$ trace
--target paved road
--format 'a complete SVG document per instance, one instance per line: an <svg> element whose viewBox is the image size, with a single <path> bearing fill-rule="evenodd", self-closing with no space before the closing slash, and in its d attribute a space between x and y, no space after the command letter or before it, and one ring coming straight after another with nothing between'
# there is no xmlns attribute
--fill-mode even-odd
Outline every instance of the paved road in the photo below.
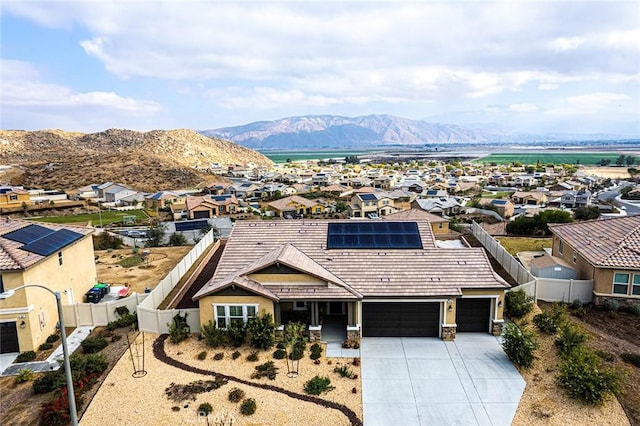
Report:
<svg viewBox="0 0 640 426"><path fill-rule="evenodd" d="M640 204L636 204L618 200L614 200L619 196L619 189L621 188L616 188L616 189L608 191L603 192L598 195L598 199L604 201L612 201L613 199L615 205L620 206L624 206L628 215L636 215L640 214Z"/></svg>

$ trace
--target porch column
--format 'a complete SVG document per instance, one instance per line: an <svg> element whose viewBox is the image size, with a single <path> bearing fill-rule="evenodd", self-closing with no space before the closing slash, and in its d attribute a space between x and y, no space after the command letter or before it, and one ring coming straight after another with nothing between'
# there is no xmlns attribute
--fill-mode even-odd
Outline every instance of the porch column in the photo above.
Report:
<svg viewBox="0 0 640 426"><path fill-rule="evenodd" d="M317 314L317 302L311 302L310 305L310 313L311 325L314 326L318 325Z"/></svg>
<svg viewBox="0 0 640 426"><path fill-rule="evenodd" d="M274 323L279 324L281 323L281 308L279 303L275 303L274 316Z"/></svg>
<svg viewBox="0 0 640 426"><path fill-rule="evenodd" d="M355 325L354 314L354 302L347 302L347 309L348 325Z"/></svg>

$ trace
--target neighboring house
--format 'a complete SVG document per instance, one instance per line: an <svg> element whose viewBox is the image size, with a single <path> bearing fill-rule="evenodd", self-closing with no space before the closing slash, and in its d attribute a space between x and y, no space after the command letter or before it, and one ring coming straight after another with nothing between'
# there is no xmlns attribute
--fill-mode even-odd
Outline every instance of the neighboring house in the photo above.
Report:
<svg viewBox="0 0 640 426"><path fill-rule="evenodd" d="M0 186L0 207L6 207L21 206L22 203L31 204L30 195L29 191L19 188L11 186Z"/></svg>
<svg viewBox="0 0 640 426"><path fill-rule="evenodd" d="M42 285L61 294L63 304L82 303L84 295L97 281L92 236L93 229L82 227L52 225L19 220L0 220L0 292L30 284ZM0 353L35 351L51 334L55 333L58 316L55 298L44 290L36 288L27 288L17 291L13 297L0 301Z"/></svg>
<svg viewBox="0 0 640 426"><path fill-rule="evenodd" d="M231 186L226 189L228 193L234 195L238 198L246 199L251 198L256 196L256 191L260 190L262 185L257 183L249 182L242 182Z"/></svg>
<svg viewBox="0 0 640 426"><path fill-rule="evenodd" d="M431 189L426 191L422 194L423 199L424 198L444 198L448 197L448 194L446 190L441 190Z"/></svg>
<svg viewBox="0 0 640 426"><path fill-rule="evenodd" d="M478 202L482 205L492 206L502 218L509 218L513 216L515 207L512 201L508 199L493 199L483 198Z"/></svg>
<svg viewBox="0 0 640 426"><path fill-rule="evenodd" d="M190 196L185 198L185 207L188 220L189 219L199 219L212 218L220 215L237 213L239 208L239 203L236 197L230 194L226 194L224 195L200 196Z"/></svg>
<svg viewBox="0 0 640 426"><path fill-rule="evenodd" d="M168 207L172 204L185 204L185 195L170 191L160 191L155 193L148 195L144 198L145 207L149 209L156 208L164 208Z"/></svg>
<svg viewBox="0 0 640 426"><path fill-rule="evenodd" d="M429 221L336 221L314 220L310 221L238 221L234 226L214 275L192 298L199 301L200 322L205 324L211 321L221 328L234 323L245 323L248 319L263 313L273 314L277 324L306 315L306 322L316 330L324 324L346 324L345 335L355 333L367 337L440 337L446 340L454 340L456 332L501 333L504 293L510 286L494 272L483 248L436 248Z"/></svg>
<svg viewBox="0 0 640 426"><path fill-rule="evenodd" d="M349 217L362 218L375 215L382 216L393 213L396 209L394 206L394 200L388 196L386 192L362 192L353 194L348 209Z"/></svg>
<svg viewBox="0 0 640 426"><path fill-rule="evenodd" d="M98 197L98 190L97 192L98 185L93 184L78 188L73 190L67 191L68 198L72 200L89 199L94 199Z"/></svg>
<svg viewBox="0 0 640 426"><path fill-rule="evenodd" d="M411 208L420 209L439 216L455 214L459 213L461 206L455 197L442 197L441 198L415 199L411 204Z"/></svg>
<svg viewBox="0 0 640 426"><path fill-rule="evenodd" d="M130 196L138 192L134 190L121 185L114 184L103 190L104 198L104 203L110 203L119 204L122 199Z"/></svg>
<svg viewBox="0 0 640 426"><path fill-rule="evenodd" d="M570 183L566 182L559 182L559 183L552 185L548 187L549 191L561 191L561 192L573 190L575 189L574 185Z"/></svg>
<svg viewBox="0 0 640 426"><path fill-rule="evenodd" d="M295 217L299 215L308 216L325 213L330 210L326 205L318 200L311 200L297 195L293 195L268 203L267 205L269 209L275 211L276 216L284 217L289 216Z"/></svg>
<svg viewBox="0 0 640 426"><path fill-rule="evenodd" d="M513 193L511 197L512 202L515 204L531 206L542 206L546 205L547 201L547 196L542 192L532 191L530 192L518 191Z"/></svg>
<svg viewBox="0 0 640 426"><path fill-rule="evenodd" d="M614 298L626 304L640 303L640 216L626 216L622 217L563 224L550 224L549 228L553 235L552 255L563 259L577 271L577 278L583 280L593 280L595 301L598 304L609 298Z"/></svg>
<svg viewBox="0 0 640 426"><path fill-rule="evenodd" d="M561 204L568 208L572 208L585 207L591 204L591 192L587 190L581 190L577 191L571 190L563 192L561 199Z"/></svg>
<svg viewBox="0 0 640 426"><path fill-rule="evenodd" d="M340 175L331 171L324 171L316 173L312 176L312 185L323 187L326 186L331 185L339 180Z"/></svg>
<svg viewBox="0 0 640 426"><path fill-rule="evenodd" d="M408 209L387 215L382 217L384 220L391 221L417 221L426 220L430 223L432 232L436 238L439 236L450 233L449 220L444 218L420 209Z"/></svg>

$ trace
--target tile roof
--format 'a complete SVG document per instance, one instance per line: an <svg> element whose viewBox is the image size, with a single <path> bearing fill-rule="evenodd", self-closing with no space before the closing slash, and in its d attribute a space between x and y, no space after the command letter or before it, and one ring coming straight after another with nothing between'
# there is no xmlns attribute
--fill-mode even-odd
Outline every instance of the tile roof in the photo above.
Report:
<svg viewBox="0 0 640 426"><path fill-rule="evenodd" d="M633 268L640 269L640 216L627 216L623 217L564 224L550 224L549 227L552 232L573 248L588 261L595 266L606 267Z"/></svg>
<svg viewBox="0 0 640 426"><path fill-rule="evenodd" d="M364 297L415 297L450 296L460 295L463 288L483 289L508 288L508 284L493 272L483 248L436 248L429 221L423 220L417 222L424 249L326 249L328 224L340 221L310 220L303 221L236 222L225 248L214 276L193 298L197 299L216 292L229 278L254 270L258 265L267 264L278 258L289 259L300 256L299 260L291 261L291 266L295 268L308 264L314 275L319 276L318 267L326 270L325 274L331 274Z"/></svg>
<svg viewBox="0 0 640 426"><path fill-rule="evenodd" d="M18 220L6 218L0 221L0 271L23 270L37 263L47 257L21 249L25 244L20 242L11 240L2 236L6 234L35 224L33 221ZM89 235L93 232L93 228L64 225L56 225L45 223L37 223L37 225L56 231L66 229L84 235Z"/></svg>
<svg viewBox="0 0 640 426"><path fill-rule="evenodd" d="M574 270L576 269L568 263L568 262L561 258L555 256L547 255L532 258L532 265L535 265L537 268L542 269L549 267L558 266L562 266Z"/></svg>
<svg viewBox="0 0 640 426"><path fill-rule="evenodd" d="M432 223L449 222L444 217L433 214L421 209L413 208L412 209L400 211L398 212L382 216L380 217L384 220L392 221L401 220L401 221L406 220L427 220Z"/></svg>
<svg viewBox="0 0 640 426"><path fill-rule="evenodd" d="M318 204L318 201L310 200L300 196L295 195L287 197L268 203L269 206L277 210L281 211L290 210L296 206L294 205L302 205L308 208L310 208Z"/></svg>

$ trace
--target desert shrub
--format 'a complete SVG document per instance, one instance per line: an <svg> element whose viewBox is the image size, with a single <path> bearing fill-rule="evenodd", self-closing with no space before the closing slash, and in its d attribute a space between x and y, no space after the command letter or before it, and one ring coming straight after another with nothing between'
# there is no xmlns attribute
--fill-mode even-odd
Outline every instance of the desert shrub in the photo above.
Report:
<svg viewBox="0 0 640 426"><path fill-rule="evenodd" d="M618 301L614 299L606 299L603 304L602 307L605 311L612 314L618 311L620 307L620 305Z"/></svg>
<svg viewBox="0 0 640 426"><path fill-rule="evenodd" d="M113 342L116 342L122 339L122 335L115 334L111 337L111 341Z"/></svg>
<svg viewBox="0 0 640 426"><path fill-rule="evenodd" d="M213 348L217 348L221 346L224 346L227 341L227 333L225 329L216 327L215 322L209 321L208 323L201 326L201 335L204 339L207 345Z"/></svg>
<svg viewBox="0 0 640 426"><path fill-rule="evenodd" d="M528 313L533 309L533 298L529 296L522 290L515 291L511 291L505 294L506 309L505 309L508 316L512 318L520 318L524 316Z"/></svg>
<svg viewBox="0 0 640 426"><path fill-rule="evenodd" d="M213 380L199 380L191 382L187 384L181 384L171 383L165 390L165 394L170 401L180 403L189 400L196 401L196 395L213 391L227 384L229 380L218 377Z"/></svg>
<svg viewBox="0 0 640 426"><path fill-rule="evenodd" d="M306 347L306 343L303 341L297 341L293 344L291 352L289 355L289 359L294 360L298 360L303 358L304 356L304 351Z"/></svg>
<svg viewBox="0 0 640 426"><path fill-rule="evenodd" d="M327 377L321 377L317 375L305 383L304 388L305 393L313 395L319 395L324 392L327 392L334 389L329 378Z"/></svg>
<svg viewBox="0 0 640 426"><path fill-rule="evenodd" d="M53 344L51 343L45 342L40 345L38 349L39 351L43 351L51 349L53 346Z"/></svg>
<svg viewBox="0 0 640 426"><path fill-rule="evenodd" d="M259 358L258 352L256 351L252 351L246 358L247 361L252 362L257 362Z"/></svg>
<svg viewBox="0 0 640 426"><path fill-rule="evenodd" d="M624 361L633 365L639 368L640 368L640 354L636 353L623 353L620 355L623 360Z"/></svg>
<svg viewBox="0 0 640 426"><path fill-rule="evenodd" d="M187 241L185 236L183 234L179 233L172 233L170 237L168 243L169 246L182 246L187 245Z"/></svg>
<svg viewBox="0 0 640 426"><path fill-rule="evenodd" d="M310 350L310 357L312 360L316 360L320 358L322 354L322 347L317 343L315 343L311 345Z"/></svg>
<svg viewBox="0 0 640 426"><path fill-rule="evenodd" d="M39 394L46 393L50 392L56 389L65 382L64 377L57 371L46 371L43 375L39 377L34 381L32 386L35 394Z"/></svg>
<svg viewBox="0 0 640 426"><path fill-rule="evenodd" d="M36 353L33 351L28 351L20 353L17 357L16 356L15 362L20 363L33 361L36 357Z"/></svg>
<svg viewBox="0 0 640 426"><path fill-rule="evenodd" d="M171 323L169 323L169 340L175 344L179 343L187 338L190 332L190 328L187 323L186 319L188 314L181 315L178 312L172 319Z"/></svg>
<svg viewBox="0 0 640 426"><path fill-rule="evenodd" d="M310 354L310 359L315 360L319 360L317 359L321 358L322 354L318 352L313 352L311 353Z"/></svg>
<svg viewBox="0 0 640 426"><path fill-rule="evenodd" d="M245 395L244 391L238 388L232 388L228 393L228 400L235 403L239 402L243 399Z"/></svg>
<svg viewBox="0 0 640 426"><path fill-rule="evenodd" d="M197 358L199 360L205 360L207 356L207 352L205 351L200 351L202 352L198 353Z"/></svg>
<svg viewBox="0 0 640 426"><path fill-rule="evenodd" d="M101 250L116 249L120 248L123 244L123 240L120 236L114 235L108 232L103 232L99 235L93 235L93 242L95 250Z"/></svg>
<svg viewBox="0 0 640 426"><path fill-rule="evenodd" d="M555 304L550 314L545 312L534 316L533 321L536 326L544 333L552 335L556 333L559 326L561 326L566 320L566 309L564 306Z"/></svg>
<svg viewBox="0 0 640 426"><path fill-rule="evenodd" d="M238 351L234 351L231 356L233 360L235 360L241 356L241 353Z"/></svg>
<svg viewBox="0 0 640 426"><path fill-rule="evenodd" d="M83 353L88 354L96 353L100 351L105 348L108 344L107 340L102 337L88 337L81 342L82 349Z"/></svg>
<svg viewBox="0 0 640 426"><path fill-rule="evenodd" d="M360 348L360 344L358 340L352 339L346 339L342 344L342 348L349 349L358 349Z"/></svg>
<svg viewBox="0 0 640 426"><path fill-rule="evenodd" d="M222 352L217 352L213 357L214 360L218 361L223 359L224 357L224 353Z"/></svg>
<svg viewBox="0 0 640 426"><path fill-rule="evenodd" d="M628 309L630 313L636 316L640 316L640 303L634 303L629 306Z"/></svg>
<svg viewBox="0 0 640 426"><path fill-rule="evenodd" d="M40 424L48 426L62 426L70 424L69 400L66 387L58 391L51 400L43 404L42 405L42 409L40 413Z"/></svg>
<svg viewBox="0 0 640 426"><path fill-rule="evenodd" d="M272 315L267 313L261 316L257 316L248 320L247 326L247 335L250 346L257 349L266 350L272 347L275 342L275 334L274 336L275 326Z"/></svg>
<svg viewBox="0 0 640 426"><path fill-rule="evenodd" d="M352 364L352 365L357 366L361 365L360 364L360 358L357 358L357 357L353 359Z"/></svg>
<svg viewBox="0 0 640 426"><path fill-rule="evenodd" d="M562 357L568 356L574 349L579 347L587 340L587 336L578 326L571 324L566 324L561 327L558 336L554 343Z"/></svg>
<svg viewBox="0 0 640 426"><path fill-rule="evenodd" d="M342 377L351 378L353 378L353 373L351 369L345 364L344 364L340 366L336 366L333 371L333 372L338 374Z"/></svg>
<svg viewBox="0 0 640 426"><path fill-rule="evenodd" d="M251 378L255 379L259 379L263 377L266 377L271 380L275 380L277 372L279 368L275 367L273 361L269 361L265 363L255 367L255 371L252 375Z"/></svg>
<svg viewBox="0 0 640 426"><path fill-rule="evenodd" d="M213 408L211 404L207 402L200 404L197 409L197 412L199 416L203 416L205 417L209 415L213 410Z"/></svg>
<svg viewBox="0 0 640 426"><path fill-rule="evenodd" d="M24 368L19 370L18 374L16 375L14 379L14 383L18 384L33 380L34 376L34 371L28 368Z"/></svg>
<svg viewBox="0 0 640 426"><path fill-rule="evenodd" d="M538 346L533 333L524 329L519 328L515 323L508 323L503 334L503 341L502 345L507 356L517 365L524 368L530 368L535 358L535 354L534 353Z"/></svg>
<svg viewBox="0 0 640 426"><path fill-rule="evenodd" d="M137 312L129 313L127 308L127 312L119 315L121 316L117 319L108 323L106 327L107 330L114 330L118 328L133 326L137 329ZM118 313L118 309L125 308L127 307L116 308L116 313Z"/></svg>
<svg viewBox="0 0 640 426"><path fill-rule="evenodd" d="M244 344L246 339L246 326L243 324L231 324L227 329L227 335L229 343L234 347L238 347Z"/></svg>
<svg viewBox="0 0 640 426"><path fill-rule="evenodd" d="M569 307L572 309L577 309L582 307L583 305L580 299L574 299L571 303Z"/></svg>
<svg viewBox="0 0 640 426"><path fill-rule="evenodd" d="M577 308L572 311L572 314L578 318L583 318L586 314L587 311L586 310L584 306L580 306L582 307Z"/></svg>
<svg viewBox="0 0 640 426"><path fill-rule="evenodd" d="M593 352L581 347L573 350L559 365L559 374L557 378L559 385L565 388L570 396L587 404L598 405L602 403L609 394L619 392L622 388L623 378L621 374L615 370L610 368L606 369L601 368L601 362L597 356Z"/></svg>
<svg viewBox="0 0 640 426"><path fill-rule="evenodd" d="M250 399L245 399L242 403L240 407L240 410L241 414L248 416L254 414L257 408L256 401L252 398L248 398Z"/></svg>
<svg viewBox="0 0 640 426"><path fill-rule="evenodd" d="M276 349L278 350L274 351L272 355L274 359L284 359L286 356L286 351L283 349Z"/></svg>
<svg viewBox="0 0 640 426"><path fill-rule="evenodd" d="M594 350L594 353L601 359L605 361L612 362L615 360L615 355L610 352L597 349L599 350Z"/></svg>
<svg viewBox="0 0 640 426"><path fill-rule="evenodd" d="M279 349L285 349L286 347L284 343L283 342L279 342L278 344L277 342L276 348Z"/></svg>
<svg viewBox="0 0 640 426"><path fill-rule="evenodd" d="M54 333L47 337L46 342L49 343L54 343L60 339L60 335L56 333Z"/></svg>
<svg viewBox="0 0 640 426"><path fill-rule="evenodd" d="M116 308L115 308L114 312L120 317L130 314L129 308L126 306L120 306Z"/></svg>

